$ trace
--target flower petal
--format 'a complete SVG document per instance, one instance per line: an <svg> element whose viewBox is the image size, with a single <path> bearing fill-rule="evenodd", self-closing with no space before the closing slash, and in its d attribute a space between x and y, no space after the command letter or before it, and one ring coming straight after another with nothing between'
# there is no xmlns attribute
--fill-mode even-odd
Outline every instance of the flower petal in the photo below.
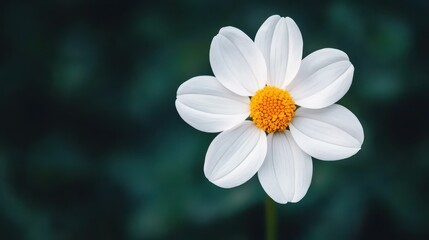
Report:
<svg viewBox="0 0 429 240"><path fill-rule="evenodd" d="M239 96L225 88L217 79L211 76L199 76L190 79L182 84L178 89L177 94L176 107L179 114L183 120L193 127L201 131L208 132L219 132L229 129L245 120L249 115L249 107L250 101L248 97Z"/></svg>
<svg viewBox="0 0 429 240"><path fill-rule="evenodd" d="M343 97L349 89L351 85L354 71L354 68L346 54L340 50L325 48L312 53L302 60L301 66L298 73L293 81L288 88L296 104L302 107L316 109L323 108L333 104Z"/></svg>
<svg viewBox="0 0 429 240"><path fill-rule="evenodd" d="M302 149L308 154L316 158L323 160L338 160L350 157L359 151L364 139L364 134L362 126L356 116L346 108L338 104L334 104L326 108L320 109L313 109L299 108L296 113L289 127L293 137L297 144Z"/></svg>
<svg viewBox="0 0 429 240"><path fill-rule="evenodd" d="M220 187L229 188L240 185L247 181L258 171L264 160L267 148L267 141L265 133L248 120L239 125L218 135L211 143L207 152L204 165L204 171L205 175L211 182Z"/></svg>
<svg viewBox="0 0 429 240"><path fill-rule="evenodd" d="M306 194L311 182L312 176L312 161L311 157L300 149L293 139L289 131L268 134L268 147L266 159L258 172L258 177L261 184L266 193L275 201L279 203L296 202L300 201L304 196Z"/></svg>
<svg viewBox="0 0 429 240"><path fill-rule="evenodd" d="M258 31L255 38L255 43L261 50L267 62L268 76L267 84L275 86L284 89L293 79L299 70L302 57L303 43L301 32L295 22L290 17L282 18L277 15L275 15L268 18L262 25Z"/></svg>
<svg viewBox="0 0 429 240"><path fill-rule="evenodd" d="M231 27L223 27L213 39L210 48L210 62L213 72L216 77L225 87L239 95L246 96L252 96L258 89L263 88L266 82L267 74L265 61L262 54L255 44L247 35L237 28Z"/></svg>

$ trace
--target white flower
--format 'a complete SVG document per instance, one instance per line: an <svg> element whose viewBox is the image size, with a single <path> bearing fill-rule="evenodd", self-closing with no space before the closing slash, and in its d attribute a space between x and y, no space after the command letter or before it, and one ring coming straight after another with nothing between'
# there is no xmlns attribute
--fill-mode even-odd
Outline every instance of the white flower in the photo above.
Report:
<svg viewBox="0 0 429 240"><path fill-rule="evenodd" d="M210 144L205 158L204 172L209 181L220 187L229 188L243 184L258 172L259 181L267 194L278 203L297 202L306 194L312 179L312 157L323 160L338 160L350 157L359 151L364 139L363 128L354 114L343 106L334 103L344 96L351 85L354 69L347 55L340 50L326 48L314 52L302 60L303 41L299 28L291 18L284 18L276 15L268 18L259 29L254 42L244 33L235 27L223 27L213 39L210 48L210 63L215 76L197 76L183 83L177 90L176 108L182 119L198 130L206 132L222 132Z"/></svg>

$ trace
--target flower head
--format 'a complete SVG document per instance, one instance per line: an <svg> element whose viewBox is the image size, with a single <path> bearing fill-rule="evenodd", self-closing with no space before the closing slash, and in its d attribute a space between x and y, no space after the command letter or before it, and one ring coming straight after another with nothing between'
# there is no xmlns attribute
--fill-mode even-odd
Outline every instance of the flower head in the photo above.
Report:
<svg viewBox="0 0 429 240"><path fill-rule="evenodd" d="M181 85L177 92L176 107L180 116L193 127L204 132L222 132L210 144L205 158L204 169L205 176L213 183L225 189L241 185L257 173L260 183L267 194L278 203L297 202L302 199L310 186L312 175L312 157L323 160L338 160L350 157L359 151L364 139L363 128L354 114L344 107L335 103L346 94L351 85L354 69L347 55L340 50L327 48L315 51L302 60L303 41L299 28L291 18L274 15L268 18L259 29L254 41L236 27L223 27L213 39L210 48L210 63L215 76L200 76L192 78Z"/></svg>

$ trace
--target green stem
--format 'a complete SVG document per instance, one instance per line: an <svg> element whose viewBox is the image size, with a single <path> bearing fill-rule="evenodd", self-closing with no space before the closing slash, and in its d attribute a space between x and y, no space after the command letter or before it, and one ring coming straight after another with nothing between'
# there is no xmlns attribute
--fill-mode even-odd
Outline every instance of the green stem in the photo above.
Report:
<svg viewBox="0 0 429 240"><path fill-rule="evenodd" d="M275 204L273 200L269 197L267 197L265 204L265 210L266 214L265 218L266 224L266 240L276 240L277 236L276 236L277 231L276 214Z"/></svg>

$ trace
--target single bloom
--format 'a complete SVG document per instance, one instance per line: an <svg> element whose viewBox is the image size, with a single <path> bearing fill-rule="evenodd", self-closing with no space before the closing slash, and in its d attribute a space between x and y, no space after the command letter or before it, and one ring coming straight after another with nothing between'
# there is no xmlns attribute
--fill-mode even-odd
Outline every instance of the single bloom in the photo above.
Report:
<svg viewBox="0 0 429 240"><path fill-rule="evenodd" d="M297 202L303 198L309 188L312 177L312 157L322 160L338 160L350 157L359 151L364 139L363 129L357 117L346 108L335 103L345 95L352 83L354 68L346 54L340 50L327 48L316 51L302 59L303 42L300 30L292 18L275 15L268 18L259 29L254 41L239 29L232 27L223 27L211 42L209 57L214 76L198 76L190 79L182 84L177 90L176 108L183 120L198 130L211 133L221 132L210 144L204 161L204 173L208 180L221 188L232 188L244 183L257 173L260 183L267 194L278 203Z"/></svg>

